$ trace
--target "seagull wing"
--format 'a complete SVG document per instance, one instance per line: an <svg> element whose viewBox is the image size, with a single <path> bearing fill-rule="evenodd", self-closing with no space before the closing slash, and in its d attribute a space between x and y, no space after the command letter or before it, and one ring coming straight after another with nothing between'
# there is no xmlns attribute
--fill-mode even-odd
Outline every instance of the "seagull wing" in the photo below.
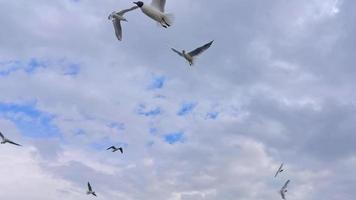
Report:
<svg viewBox="0 0 356 200"><path fill-rule="evenodd" d="M124 15L125 13L136 9L140 7L137 6L134 6L128 9L125 9L118 12L116 14L120 15Z"/></svg>
<svg viewBox="0 0 356 200"><path fill-rule="evenodd" d="M119 149L122 154L123 154L123 148L121 146Z"/></svg>
<svg viewBox="0 0 356 200"><path fill-rule="evenodd" d="M115 146L110 146L112 147L107 148L107 150L114 149L115 149Z"/></svg>
<svg viewBox="0 0 356 200"><path fill-rule="evenodd" d="M114 28L115 30L115 34L118 40L121 41L122 39L122 32L121 23L119 19L114 18L113 21Z"/></svg>
<svg viewBox="0 0 356 200"><path fill-rule="evenodd" d="M17 146L21 146L21 145L10 140L5 140L9 143Z"/></svg>
<svg viewBox="0 0 356 200"><path fill-rule="evenodd" d="M212 41L208 43L188 53L191 57L197 56L204 52L205 51L211 46L214 41Z"/></svg>
<svg viewBox="0 0 356 200"><path fill-rule="evenodd" d="M91 193L92 189L92 188L89 182L88 183L88 191L90 191Z"/></svg>
<svg viewBox="0 0 356 200"><path fill-rule="evenodd" d="M1 140L5 140L5 139L4 135L0 132L0 137L3 139Z"/></svg>
<svg viewBox="0 0 356 200"><path fill-rule="evenodd" d="M283 190L280 191L280 192L282 199L286 200L285 199L285 194Z"/></svg>
<svg viewBox="0 0 356 200"><path fill-rule="evenodd" d="M171 48L172 50L173 51L179 55L183 57L184 55L180 52L177 50L173 48Z"/></svg>
<svg viewBox="0 0 356 200"><path fill-rule="evenodd" d="M282 190L285 190L287 187L290 181L291 180L287 180L287 181L282 188Z"/></svg>
<svg viewBox="0 0 356 200"><path fill-rule="evenodd" d="M158 9L162 12L164 13L165 9L166 0L152 0L152 1L151 5Z"/></svg>

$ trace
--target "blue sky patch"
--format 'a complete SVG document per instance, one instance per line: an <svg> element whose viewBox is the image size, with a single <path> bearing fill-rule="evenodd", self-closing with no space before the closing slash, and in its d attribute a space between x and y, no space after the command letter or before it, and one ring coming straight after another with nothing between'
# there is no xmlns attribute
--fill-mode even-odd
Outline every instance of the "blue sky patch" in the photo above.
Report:
<svg viewBox="0 0 356 200"><path fill-rule="evenodd" d="M149 84L149 89L153 90L156 89L162 89L164 86L166 82L166 77L164 76L154 76L152 79L150 86Z"/></svg>
<svg viewBox="0 0 356 200"><path fill-rule="evenodd" d="M189 103L183 103L180 108L178 112L177 111L177 115L182 116L188 115L189 114L194 110L197 105L197 103L193 103L191 102Z"/></svg>
<svg viewBox="0 0 356 200"><path fill-rule="evenodd" d="M147 109L145 105L144 104L140 104L137 110L137 112L140 116L141 115L148 117L154 117L159 115L162 114L162 111L160 107L158 107L151 109Z"/></svg>
<svg viewBox="0 0 356 200"><path fill-rule="evenodd" d="M184 132L177 132L173 133L167 134L163 136L165 141L166 142L170 144L175 144L179 142L183 143L185 140L184 136Z"/></svg>
<svg viewBox="0 0 356 200"><path fill-rule="evenodd" d="M0 116L13 122L16 126L21 132L23 134L30 137L37 138L60 137L59 128L53 124L54 115L49 114L36 109L35 104L16 104L0 103Z"/></svg>

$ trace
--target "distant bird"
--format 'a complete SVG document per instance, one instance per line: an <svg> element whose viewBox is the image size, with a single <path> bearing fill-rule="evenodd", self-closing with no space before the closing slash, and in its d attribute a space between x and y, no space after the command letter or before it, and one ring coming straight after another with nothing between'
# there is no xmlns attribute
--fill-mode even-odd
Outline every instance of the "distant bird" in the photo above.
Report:
<svg viewBox="0 0 356 200"><path fill-rule="evenodd" d="M290 181L291 180L287 180L287 181L281 189L280 192L282 199L285 199L283 200L287 199L285 197L285 193L287 193L287 187Z"/></svg>
<svg viewBox="0 0 356 200"><path fill-rule="evenodd" d="M96 191L93 191L91 186L89 182L88 183L88 188L87 195L92 195L97 196L95 192Z"/></svg>
<svg viewBox="0 0 356 200"><path fill-rule="evenodd" d="M23 146L10 140L5 137L4 136L0 131L0 136L2 140L1 143L2 144L10 143L11 144L19 146Z"/></svg>
<svg viewBox="0 0 356 200"><path fill-rule="evenodd" d="M189 62L189 63L191 67L194 63L195 57L196 57L205 51L211 46L214 41L212 41L208 43L188 53L184 50L181 52L173 48L171 48L173 51L179 55L184 58Z"/></svg>
<svg viewBox="0 0 356 200"><path fill-rule="evenodd" d="M112 149L112 152L116 152L116 151L120 150L120 151L123 155L123 148L121 147L118 148L114 146L112 146L107 149L108 150Z"/></svg>
<svg viewBox="0 0 356 200"><path fill-rule="evenodd" d="M122 16L125 14L125 13L136 9L140 7L136 6L135 6L128 9L122 10L118 12L112 12L107 19L112 20L114 26L115 34L118 40L121 41L122 39L122 34L121 21L126 21L127 23L127 19Z"/></svg>
<svg viewBox="0 0 356 200"><path fill-rule="evenodd" d="M277 172L276 172L274 177L277 177L278 174L284 171L283 166L285 164L282 163L279 168Z"/></svg>
<svg viewBox="0 0 356 200"><path fill-rule="evenodd" d="M165 8L166 0L152 0L152 2L150 5L146 5L145 3L141 1L133 2L135 4L139 7L141 8L142 12L152 19L159 23L161 25L165 28L167 28L172 25L173 21L173 16L174 15L165 13Z"/></svg>

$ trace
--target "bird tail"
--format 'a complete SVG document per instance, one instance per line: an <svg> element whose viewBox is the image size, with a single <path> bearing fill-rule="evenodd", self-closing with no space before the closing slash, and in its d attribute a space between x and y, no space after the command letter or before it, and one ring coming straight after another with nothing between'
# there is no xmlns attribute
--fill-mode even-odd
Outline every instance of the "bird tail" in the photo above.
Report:
<svg viewBox="0 0 356 200"><path fill-rule="evenodd" d="M174 21L175 18L173 14L169 13L168 13L164 15L164 18L165 22L169 24L170 26L173 25Z"/></svg>

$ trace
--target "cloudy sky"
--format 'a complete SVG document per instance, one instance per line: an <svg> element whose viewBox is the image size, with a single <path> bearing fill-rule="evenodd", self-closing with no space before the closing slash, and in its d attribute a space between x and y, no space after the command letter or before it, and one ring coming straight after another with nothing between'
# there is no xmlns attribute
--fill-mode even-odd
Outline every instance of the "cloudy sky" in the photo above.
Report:
<svg viewBox="0 0 356 200"><path fill-rule="evenodd" d="M106 17L113 11L133 6L132 1L101 0L0 0L0 132L24 146L0 145L0 199L9 200L33 199L38 200L83 200L92 198L85 194L87 181L91 182L100 199L153 200L274 200L280 198L278 191L287 179L292 179L287 196L290 200L352 200L356 194L356 87L355 51L356 45L356 2L352 0L221 0L217 1L197 0L167 0L166 11L175 14L175 24L169 30L158 26L138 10L127 14L128 23L123 24L123 42L116 41L111 22ZM211 48L199 58L195 66L191 69L187 62L172 52L170 48L191 50L211 40L216 40ZM107 153L106 148L112 145L124 146L125 155ZM287 170L277 178L273 178L275 171L283 161Z"/></svg>

